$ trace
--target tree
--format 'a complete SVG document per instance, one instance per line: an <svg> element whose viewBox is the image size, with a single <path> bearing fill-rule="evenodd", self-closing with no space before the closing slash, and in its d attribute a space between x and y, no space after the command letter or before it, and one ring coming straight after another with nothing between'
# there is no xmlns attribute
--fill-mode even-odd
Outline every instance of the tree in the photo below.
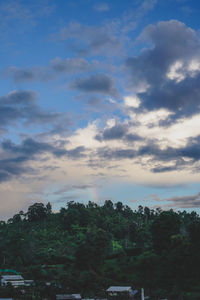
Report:
<svg viewBox="0 0 200 300"><path fill-rule="evenodd" d="M105 200L104 205L103 207L109 209L113 209L113 202L110 200Z"/></svg>
<svg viewBox="0 0 200 300"><path fill-rule="evenodd" d="M52 212L52 207L49 201L46 206L46 208L47 214L51 214Z"/></svg>
<svg viewBox="0 0 200 300"><path fill-rule="evenodd" d="M79 203L75 203L74 201L70 201L67 205L67 209L61 211L62 216L64 225L67 230L71 230L72 225L76 225L85 226L88 224L89 220L89 214L87 209L83 204Z"/></svg>
<svg viewBox="0 0 200 300"><path fill-rule="evenodd" d="M119 213L123 211L124 206L123 206L122 202L117 202L115 206L117 211L118 213L119 211Z"/></svg>
<svg viewBox="0 0 200 300"><path fill-rule="evenodd" d="M79 246L76 253L76 256L78 264L83 268L88 268L93 267L95 268L102 264L103 261L111 246L111 242L110 235L102 229L98 229L97 231L93 230L92 232L88 232L85 239Z"/></svg>
<svg viewBox="0 0 200 300"><path fill-rule="evenodd" d="M43 203L36 203L32 205L28 208L27 217L28 215L28 220L32 222L33 221L39 221L43 219L47 216L47 209L44 205Z"/></svg>
<svg viewBox="0 0 200 300"><path fill-rule="evenodd" d="M163 251L168 249L170 245L172 236L178 234L180 231L180 225L181 225L179 217L176 213L171 210L169 211L165 211L161 213L160 214L154 221L151 228L154 247L157 252L159 253Z"/></svg>

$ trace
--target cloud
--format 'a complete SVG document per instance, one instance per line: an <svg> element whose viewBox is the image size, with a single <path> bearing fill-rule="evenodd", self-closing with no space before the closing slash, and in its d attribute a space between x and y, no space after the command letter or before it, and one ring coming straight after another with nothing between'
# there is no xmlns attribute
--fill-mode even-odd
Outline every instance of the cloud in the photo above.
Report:
<svg viewBox="0 0 200 300"><path fill-rule="evenodd" d="M82 184L80 185L74 185L73 184L72 189L76 189L83 190L93 188L97 186L93 184Z"/></svg>
<svg viewBox="0 0 200 300"><path fill-rule="evenodd" d="M100 98L101 97L97 97L93 96L95 97L91 97L88 99L87 97L87 104L92 105L90 106L95 106L102 105L104 99Z"/></svg>
<svg viewBox="0 0 200 300"><path fill-rule="evenodd" d="M13 143L9 140L3 141L1 146L3 150L9 153L14 154L20 155L21 158L22 156L24 160L26 160L30 159L36 155L43 153L50 153L56 156L57 157L66 156L72 158L78 158L82 157L83 154L82 154L85 150L86 149L82 146L67 150L66 149L62 147L54 146L51 144L44 142L39 142L31 138L26 138L28 139L23 140L22 144L18 145L17 145Z"/></svg>
<svg viewBox="0 0 200 300"><path fill-rule="evenodd" d="M154 197L155 200L160 202L160 203L164 202L168 202L170 203L163 206L166 207L171 207L171 206L179 208L195 208L200 207L200 192L196 193L198 194L182 196L175 196L170 198L160 199L156 194Z"/></svg>
<svg viewBox="0 0 200 300"><path fill-rule="evenodd" d="M73 73L80 72L90 71L92 68L92 67L88 62L88 61L82 58L72 58L62 59L58 57L51 61L51 66L54 71L59 72Z"/></svg>
<svg viewBox="0 0 200 300"><path fill-rule="evenodd" d="M19 176L22 174L32 171L33 170L29 167L24 166L24 161L27 160L23 157L16 157L18 158L2 159L0 161L0 182L3 182L9 180L14 176Z"/></svg>
<svg viewBox="0 0 200 300"><path fill-rule="evenodd" d="M80 78L77 79L72 82L71 87L74 89L80 90L80 91L88 93L98 93L106 95L110 95L116 97L118 93L117 94L117 89L115 88L113 79L107 75L102 73L98 73L100 74L91 75L90 77Z"/></svg>
<svg viewBox="0 0 200 300"><path fill-rule="evenodd" d="M37 97L36 93L32 91L12 91L5 96L0 96L0 128L6 129L8 125L13 125L19 122L24 122L27 124L35 123L40 124L51 123L56 121L60 115L55 113L47 113L41 110L36 101Z"/></svg>
<svg viewBox="0 0 200 300"><path fill-rule="evenodd" d="M199 136L194 138L189 138L185 146L179 147L174 147L168 146L163 149L162 149L156 144L152 142L146 145L139 148L138 153L139 156L153 156L155 161L156 160L166 162L168 162L175 161L176 163L173 168L172 166L164 167L156 169L152 169L156 172L163 171L161 172L167 171L174 170L176 165L176 168L180 167L184 167L186 165L191 165L196 162L199 161L200 157L200 138Z"/></svg>
<svg viewBox="0 0 200 300"><path fill-rule="evenodd" d="M59 203L66 203L70 201L76 201L77 199L77 202L79 198L80 200L80 195L76 194L78 195L74 195L75 194L71 195L68 195L62 196L52 202L56 204Z"/></svg>
<svg viewBox="0 0 200 300"><path fill-rule="evenodd" d="M61 146L57 145L55 146L49 143L37 141L31 138L26 138L28 139L23 140L21 144L15 144L10 140L4 140L1 145L1 155L2 159L0 161L0 182L12 179L13 176L20 175L25 175L26 173L30 173L34 171L34 169L30 167L28 163L31 161L40 161L40 155L46 154L50 154L54 156L59 159L61 157L65 157L71 159L78 159L84 156L85 148L81 146L70 149L66 149Z"/></svg>
<svg viewBox="0 0 200 300"><path fill-rule="evenodd" d="M143 108L150 110L164 108L174 113L173 119L194 114L199 110L199 101L200 91L199 87L200 73L199 63L200 61L200 41L196 32L190 28L186 27L185 24L175 20L164 22L160 22L156 25L149 25L140 36L138 41L144 41L150 43L150 48L143 50L139 56L128 58L126 62L126 66L130 73L133 88L137 89L141 83L146 87L144 91L138 93L141 103L140 109Z"/></svg>
<svg viewBox="0 0 200 300"><path fill-rule="evenodd" d="M190 116L196 114L200 109L199 105L200 91L200 74L194 78L187 78L179 83L173 81L169 81L159 88L157 87L152 87L150 91L145 93L140 93L140 98L142 98L143 107L147 108L149 110L154 110L162 108L167 109L175 114L169 117L172 119L179 118L185 116Z"/></svg>
<svg viewBox="0 0 200 300"><path fill-rule="evenodd" d="M101 12L109 11L110 9L109 5L106 3L100 2L102 3L98 3L94 6L94 10Z"/></svg>
<svg viewBox="0 0 200 300"><path fill-rule="evenodd" d="M114 159L114 160L123 159L132 159L136 158L137 153L138 152L132 149L110 149L106 147L105 147L98 149L98 153L99 157L109 160Z"/></svg>
<svg viewBox="0 0 200 300"><path fill-rule="evenodd" d="M127 131L127 126L121 125L123 124L120 124L116 125L110 128L105 129L102 133L101 135L97 135L96 138L98 140L105 140L122 139L124 137Z"/></svg>
<svg viewBox="0 0 200 300"><path fill-rule="evenodd" d="M103 131L96 135L96 139L100 141L118 140L122 140L123 139L129 142L133 142L138 141L143 139L139 136L140 135L129 133L128 132L128 125L126 124L117 124L109 128L104 129Z"/></svg>
<svg viewBox="0 0 200 300"><path fill-rule="evenodd" d="M14 67L9 67L6 71L7 75L13 77L13 80L17 82L25 81L29 81L36 80L38 72L34 69L28 68L19 68L21 69Z"/></svg>
<svg viewBox="0 0 200 300"><path fill-rule="evenodd" d="M3 73L3 76L12 78L14 82L40 81L46 82L58 78L58 76L65 74L72 74L77 73L88 72L94 70L98 64L97 60L90 63L85 59L81 58L68 58L64 59L57 57L50 61L50 66L32 67L27 67L27 68L12 66L8 67Z"/></svg>
<svg viewBox="0 0 200 300"><path fill-rule="evenodd" d="M172 171L177 170L176 164L175 166L158 166L152 169L152 172L157 173L171 172Z"/></svg>
<svg viewBox="0 0 200 300"><path fill-rule="evenodd" d="M71 192L73 190L83 190L90 189L96 187L96 185L92 184L75 184L73 185L69 185L55 191L54 194L57 195L58 195L69 192L69 191Z"/></svg>
<svg viewBox="0 0 200 300"><path fill-rule="evenodd" d="M61 29L59 33L54 35L54 38L67 42L70 49L74 51L80 55L99 54L103 54L104 58L107 54L110 57L116 56L121 57L125 54L127 47L127 43L129 40L129 36L127 36L127 33L135 30L138 25L142 20L145 15L155 7L157 0L145 0L141 1L136 1L132 10L129 6L129 9L122 14L119 18L115 18L99 26L90 26L81 24L77 22L71 22L66 26ZM105 2L98 2L93 7L96 11L103 12L110 10L109 4Z"/></svg>
<svg viewBox="0 0 200 300"><path fill-rule="evenodd" d="M5 2L0 2L0 24L1 30L0 35L8 38L11 33L13 38L25 32L31 28L37 25L38 19L43 18L50 15L54 10L55 6L48 0L41 1L35 0L36 1L31 0L27 3L23 1L17 0L8 0Z"/></svg>
<svg viewBox="0 0 200 300"><path fill-rule="evenodd" d="M120 28L123 33L127 33L135 30L141 21L143 20L144 16L148 14L150 12L149 11L153 10L156 5L158 1L156 0L142 0L144 1L139 1L135 3L134 4L135 7L131 10L129 7L129 11L123 16L119 19L116 21L120 24Z"/></svg>
<svg viewBox="0 0 200 300"><path fill-rule="evenodd" d="M43 142L36 142L38 141L31 139L33 138L28 138L24 140L23 140L22 144L18 145L17 145L10 141L12 140L4 140L1 145L3 150L7 152L5 153L10 153L12 154L19 155L19 157L23 157L24 160L27 160L36 155L39 154L46 152L50 152L54 154L60 156L57 154L57 150L59 154L59 150L62 151L63 155L65 152L65 150L63 149L57 149L50 144Z"/></svg>
<svg viewBox="0 0 200 300"><path fill-rule="evenodd" d="M124 145L120 147L108 147L110 146L101 147L97 150L97 154L101 159L110 160L120 160L129 159L139 163L142 167L142 163L141 159L145 159L144 164L146 168L150 168L151 172L156 173L162 173L181 170L188 167L191 172L193 167L195 172L198 172L198 170L195 166L196 163L199 163L200 159L200 138L199 136L195 138L189 138L185 146L177 147L167 146L164 148L159 145L156 140L141 139L143 144L139 146L132 148L124 147ZM117 136L109 136L109 140L116 139L120 139L124 136L126 139L126 135L121 133ZM137 141L137 135L136 138Z"/></svg>
<svg viewBox="0 0 200 300"><path fill-rule="evenodd" d="M103 53L104 57L107 53L108 54L113 56L121 50L123 43L119 37L119 33L116 29L112 24L107 24L100 26L91 26L83 25L79 23L75 22L71 22L69 25L61 29L58 35L59 40L68 41L71 48L73 50L77 53L82 55L95 54Z"/></svg>
<svg viewBox="0 0 200 300"><path fill-rule="evenodd" d="M18 83L19 82L38 81L47 81L51 79L54 79L55 77L51 70L47 67L41 67L23 68L19 68L14 66L10 66L12 67L7 68L4 73L5 77L10 77L12 78L14 82Z"/></svg>
<svg viewBox="0 0 200 300"><path fill-rule="evenodd" d="M67 156L72 159L77 159L85 156L84 154L85 150L86 150L84 146L79 146L73 149L67 150L66 151L66 156ZM55 152L54 153L55 155L59 155Z"/></svg>
<svg viewBox="0 0 200 300"><path fill-rule="evenodd" d="M145 0L141 3L141 7L140 5L139 10L143 12L143 14L144 14L153 9L157 3L157 0Z"/></svg>

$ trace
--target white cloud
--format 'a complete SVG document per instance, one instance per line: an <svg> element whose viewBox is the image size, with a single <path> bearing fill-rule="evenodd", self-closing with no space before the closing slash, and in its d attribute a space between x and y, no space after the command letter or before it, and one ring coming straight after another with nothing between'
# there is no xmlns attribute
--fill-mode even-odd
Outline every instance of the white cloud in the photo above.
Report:
<svg viewBox="0 0 200 300"><path fill-rule="evenodd" d="M179 61L178 61L174 63L170 68L167 74L167 77L172 80L176 80L174 81L179 82L185 79L185 75L182 73L181 72L181 71L183 67L183 62Z"/></svg>
<svg viewBox="0 0 200 300"><path fill-rule="evenodd" d="M194 77L200 72L200 60L198 59L192 59L190 60L185 62L181 61L177 61L173 64L170 66L169 70L166 75L168 79L173 80L174 80L178 83L184 80L188 76L193 78Z"/></svg>
<svg viewBox="0 0 200 300"><path fill-rule="evenodd" d="M130 96L125 96L124 98L124 102L126 106L137 108L139 107L141 102L138 96L137 95L134 95Z"/></svg>

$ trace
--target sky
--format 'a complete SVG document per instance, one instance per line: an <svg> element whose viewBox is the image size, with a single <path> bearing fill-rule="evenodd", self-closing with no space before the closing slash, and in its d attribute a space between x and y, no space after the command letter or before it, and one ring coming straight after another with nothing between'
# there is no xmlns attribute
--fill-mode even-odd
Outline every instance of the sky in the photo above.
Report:
<svg viewBox="0 0 200 300"><path fill-rule="evenodd" d="M110 198L115 204L118 200L136 210L139 205L155 208L194 211L200 212L200 37L199 24L200 3L195 0L64 0L0 0L0 196L1 201L0 218L5 219L36 202L46 203L50 201L54 210L59 211L60 207L65 207L68 201L78 201L82 203L93 201L101 205Z"/></svg>

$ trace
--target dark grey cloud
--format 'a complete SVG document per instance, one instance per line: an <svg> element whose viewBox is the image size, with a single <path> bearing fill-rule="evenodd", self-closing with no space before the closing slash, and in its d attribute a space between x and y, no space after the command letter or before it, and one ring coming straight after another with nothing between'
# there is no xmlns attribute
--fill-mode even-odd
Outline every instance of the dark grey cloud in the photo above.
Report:
<svg viewBox="0 0 200 300"><path fill-rule="evenodd" d="M179 152L182 156L190 158L194 160L194 161L198 161L200 158L200 136L196 136L198 137L193 137L188 139L187 145L184 147L179 149Z"/></svg>
<svg viewBox="0 0 200 300"><path fill-rule="evenodd" d="M31 138L27 138L19 145L14 144L14 143L9 140L7 140L3 141L1 145L3 150L7 153L18 155L21 157L27 158L27 161L36 155L43 153L49 153L54 155L57 157L65 156L71 158L79 158L83 156L83 153L86 149L82 146L67 150L65 148L57 146L44 142L39 142Z"/></svg>
<svg viewBox="0 0 200 300"><path fill-rule="evenodd" d="M24 162L26 161L26 157L21 156L21 157L12 158L6 159L1 159L0 162L0 182L6 181L10 179L14 176L19 176L26 173L31 172L32 170L30 167L26 166L25 166Z"/></svg>
<svg viewBox="0 0 200 300"><path fill-rule="evenodd" d="M50 154L58 158L65 157L71 159L76 159L84 156L85 148L81 146L68 150L58 145L55 146L49 143L37 141L31 138L26 138L28 139L23 140L21 144L16 144L9 140L4 140L1 144L1 157L4 157L0 161L0 182L8 180L18 175L23 175L34 171L28 166L30 161L39 160L39 155L44 154Z"/></svg>
<svg viewBox="0 0 200 300"><path fill-rule="evenodd" d="M104 130L97 135L96 134L96 139L100 141L107 140L119 140L123 139L129 142L133 142L137 141L142 140L142 138L136 134L134 134L128 133L128 125L124 124L117 124L112 127Z"/></svg>
<svg viewBox="0 0 200 300"><path fill-rule="evenodd" d="M179 154L180 149L172 148L173 147L168 147L164 149L161 149L157 144L151 143L147 143L147 145L140 147L138 151L137 152L138 156L152 156L157 160L165 161L167 162L172 160L175 159L180 156L180 152Z"/></svg>
<svg viewBox="0 0 200 300"><path fill-rule="evenodd" d="M55 78L55 75L51 72L50 68L46 67L37 67L23 68L19 68L14 66L10 66L12 67L7 68L4 73L3 76L9 77L10 78L11 77L13 81L18 83L19 82L39 81L43 81L44 82L49 80Z"/></svg>
<svg viewBox="0 0 200 300"><path fill-rule="evenodd" d="M37 154L45 152L53 151L54 147L47 143L38 142L34 140L31 138L26 138L22 143L22 144L17 145L10 140L4 140L1 145L3 150L7 152L7 153L11 153L16 155L20 155L20 157L24 157L28 159L29 158Z"/></svg>
<svg viewBox="0 0 200 300"><path fill-rule="evenodd" d="M96 139L99 140L105 140L122 139L124 137L127 131L127 126L125 126L121 124L117 125L116 125L110 128L104 130L101 134L96 136Z"/></svg>
<svg viewBox="0 0 200 300"><path fill-rule="evenodd" d="M156 201L163 202L168 202L170 203L164 206L166 207L170 207L185 208L193 208L200 207L200 191L199 193L191 195L181 196L176 196L164 199L160 199L156 194L155 197L154 197Z"/></svg>
<svg viewBox="0 0 200 300"><path fill-rule="evenodd" d="M178 60L182 60L187 61L193 58L199 57L200 52L199 43L199 38L195 31L185 26L185 24L175 20L164 22L160 22L156 25L149 25L143 32L140 37L140 39L151 43L151 47L143 51L139 56L127 59L126 64L132 74L133 81L137 81L144 80L151 84L154 84L162 82L166 80L166 74L170 66Z"/></svg>
<svg viewBox="0 0 200 300"><path fill-rule="evenodd" d="M136 158L137 154L137 151L132 149L111 149L104 147L105 148L101 148L98 150L98 154L100 158L109 159L107 160L114 159L132 159Z"/></svg>
<svg viewBox="0 0 200 300"><path fill-rule="evenodd" d="M82 184L80 185L73 185L72 188L75 189L83 190L93 188L97 186L93 184Z"/></svg>
<svg viewBox="0 0 200 300"><path fill-rule="evenodd" d="M114 96L117 96L117 90L114 85L114 82L112 78L105 74L100 73L98 74L92 75L89 77L85 77L76 79L73 83L72 81L71 87L74 89L80 90L80 91L88 93L97 93Z"/></svg>
<svg viewBox="0 0 200 300"><path fill-rule="evenodd" d="M172 171L177 170L176 166L158 166L152 169L153 174L154 173L162 173Z"/></svg>
<svg viewBox="0 0 200 300"><path fill-rule="evenodd" d="M173 81L168 81L163 85L159 87L153 86L150 90L145 93L138 94L142 100L142 102L144 107L150 110L156 109L165 108L175 113L175 115L170 117L172 120L177 117L188 116L198 113L200 110L200 74L194 78L187 78L181 82L177 83Z"/></svg>
<svg viewBox="0 0 200 300"><path fill-rule="evenodd" d="M170 161L170 158L168 163L167 161L167 164L170 163L170 165L166 165L161 163L157 163L155 164L157 165L150 170L154 173L161 173L175 171L181 170L188 167L187 166L191 167L191 164L193 164L193 162L184 160L181 156L179 157L178 157L174 160ZM166 162L165 160L164 163Z"/></svg>
<svg viewBox="0 0 200 300"><path fill-rule="evenodd" d="M30 69L19 69L12 67L10 68L8 69L10 70L7 70L8 75L11 75L12 76L14 81L18 82L23 81L30 81L35 80L37 75L35 71L36 70Z"/></svg>
<svg viewBox="0 0 200 300"><path fill-rule="evenodd" d="M37 94L32 91L11 91L8 95L4 96L0 96L0 128L6 128L10 125L14 125L18 122L23 122L27 124L34 123L42 124L54 122L61 116L55 113L48 113L41 110L37 103Z"/></svg>
<svg viewBox="0 0 200 300"><path fill-rule="evenodd" d="M140 40L149 42L152 46L141 52L142 53L138 56L126 59L126 66L131 74L133 87L142 82L148 85L147 91L138 95L143 103L140 108L146 108L150 110L165 108L171 111L175 114L172 118L190 115L199 111L200 95L199 83L200 79L200 72L197 70L191 74L187 71L190 63L195 60L200 60L200 42L198 34L193 30L185 26L186 25L176 20L172 20L167 22L160 22L156 25L150 25L145 29L139 39ZM167 75L171 68L176 62L181 62L183 77L180 81L176 80L171 80Z"/></svg>
<svg viewBox="0 0 200 300"><path fill-rule="evenodd" d="M54 192L55 195L59 195L64 194L70 192L74 190L85 190L93 188L97 186L98 185L92 184L77 184L75 185L68 185Z"/></svg>
<svg viewBox="0 0 200 300"><path fill-rule="evenodd" d="M52 202L55 203L66 203L70 201L77 201L77 199L79 199L83 196L81 195L76 195L72 194L74 195L68 195L62 196Z"/></svg>
<svg viewBox="0 0 200 300"><path fill-rule="evenodd" d="M42 66L26 67L27 68L12 66L8 67L3 73L2 76L5 77L12 78L13 81L18 83L19 82L39 81L46 82L55 79L65 74L70 74L86 72L93 70L97 67L98 63L96 60L90 63L85 59L76 57L74 58L68 58L64 59L57 57L50 61L50 64L46 66Z"/></svg>
<svg viewBox="0 0 200 300"><path fill-rule="evenodd" d="M196 165L194 164L200 161L200 136L194 138L189 138L187 144L183 147L176 148L169 146L164 149L160 148L160 146L154 141L146 141L146 145L139 147L139 149L128 148L124 149L116 148L112 149L107 147L100 148L97 154L101 159L110 160L137 159L137 160L148 155L150 162L151 163L147 165L152 165L151 171L155 173L160 173L178 170L188 167L192 170L191 167ZM195 171L199 171L196 168Z"/></svg>
<svg viewBox="0 0 200 300"><path fill-rule="evenodd" d="M136 141L140 141L144 139L140 136L136 134L133 134L129 133L125 135L125 139L126 141L131 143Z"/></svg>
<svg viewBox="0 0 200 300"><path fill-rule="evenodd" d="M148 144L145 146L141 147L138 151L138 155L141 156L147 155L151 155L155 158L153 159L159 160L165 162L176 161L177 165L178 166L182 164L182 166L185 162L181 159L186 158L190 159L189 164L191 164L200 160L200 136L193 138L189 138L186 145L183 147L176 148L170 147L168 147L164 149L162 149L157 145L153 143Z"/></svg>
<svg viewBox="0 0 200 300"><path fill-rule="evenodd" d="M86 155L84 154L85 150L86 150L84 146L79 146L73 149L67 150L66 151L66 156L67 156L72 159L75 159L80 158ZM54 154L56 154L55 152Z"/></svg>

